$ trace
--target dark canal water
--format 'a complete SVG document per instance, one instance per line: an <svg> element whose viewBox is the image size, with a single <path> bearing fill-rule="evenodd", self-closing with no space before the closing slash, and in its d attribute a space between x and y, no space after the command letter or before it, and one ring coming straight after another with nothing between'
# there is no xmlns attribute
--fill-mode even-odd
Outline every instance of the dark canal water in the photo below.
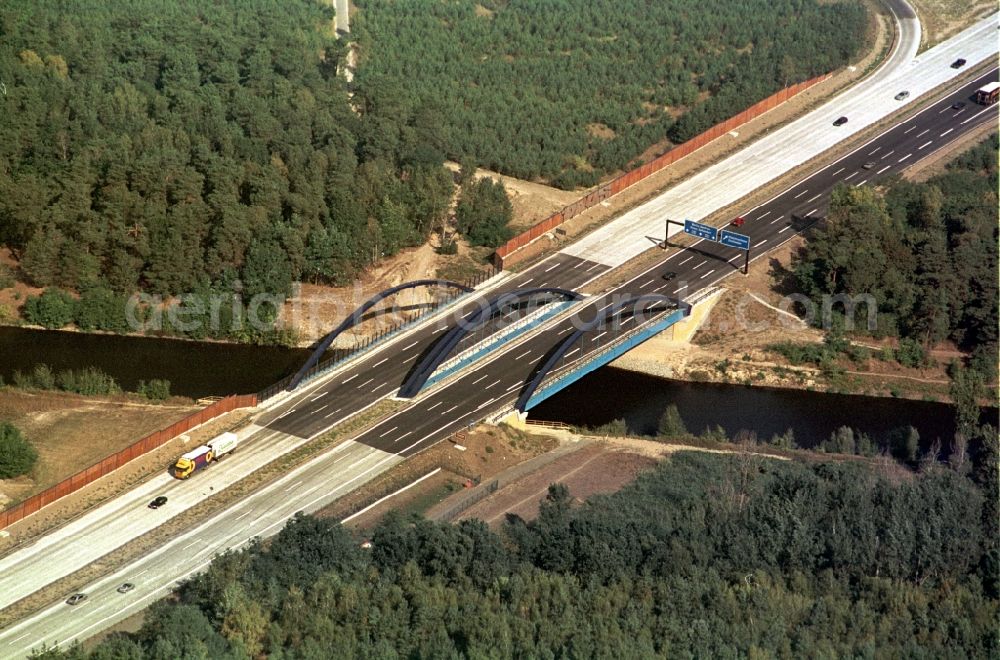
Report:
<svg viewBox="0 0 1000 660"><path fill-rule="evenodd" d="M597 371L530 411L533 418L594 427L623 417L633 433L654 434L660 416L668 404L675 403L688 429L694 433L720 424L731 436L742 429L755 431L762 441L792 428L798 444L809 447L825 439L840 426L850 426L878 439L895 428L911 424L918 429L923 443L949 440L954 434L954 415L951 406L939 403L740 386L672 381L607 367ZM46 363L55 371L93 366L111 375L125 390L134 390L140 380L168 379L172 393L192 397L257 392L296 370L308 357L310 350L159 339L34 330L0 326L0 376L10 383L15 371L29 372L39 363ZM997 408L985 412L984 420L997 425Z"/></svg>
<svg viewBox="0 0 1000 660"><path fill-rule="evenodd" d="M952 407L946 404L910 400L820 393L796 390L673 381L606 367L591 374L531 410L531 418L595 427L623 417L633 433L655 434L659 418L668 404L675 403L688 430L697 434L708 427L722 426L730 437L742 429L755 431L761 441L792 428L799 446L812 446L826 439L840 426L850 426L878 440L895 428L911 425L918 430L923 444L940 437L945 447L954 434L955 420ZM997 425L997 408L984 410L984 420Z"/></svg>
<svg viewBox="0 0 1000 660"><path fill-rule="evenodd" d="M110 375L126 390L135 390L140 380L165 379L171 381L171 393L191 397L257 392L297 369L308 359L309 350L278 347L265 347L138 337L128 337L0 327L0 374L7 383L12 382L14 371L31 372L38 363L45 363L55 371L93 366Z"/></svg>

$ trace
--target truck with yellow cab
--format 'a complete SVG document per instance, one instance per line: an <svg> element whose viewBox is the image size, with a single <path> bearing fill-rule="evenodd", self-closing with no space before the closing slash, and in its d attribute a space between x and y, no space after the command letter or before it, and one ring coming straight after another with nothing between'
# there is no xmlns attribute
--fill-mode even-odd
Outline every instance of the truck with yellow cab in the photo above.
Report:
<svg viewBox="0 0 1000 660"><path fill-rule="evenodd" d="M220 459L223 455L233 452L239 444L239 439L236 433L225 432L209 441L209 442L183 454L176 462L173 468L173 475L179 479L185 479L189 477L195 472Z"/></svg>

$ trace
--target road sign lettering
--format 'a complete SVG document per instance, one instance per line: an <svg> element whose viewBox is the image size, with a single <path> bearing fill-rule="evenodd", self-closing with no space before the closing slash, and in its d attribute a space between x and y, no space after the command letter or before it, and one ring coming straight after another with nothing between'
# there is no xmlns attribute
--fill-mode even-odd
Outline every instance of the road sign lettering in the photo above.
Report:
<svg viewBox="0 0 1000 660"><path fill-rule="evenodd" d="M749 236L726 230L722 230L719 242L724 245L735 248L745 250L750 250L750 238Z"/></svg>
<svg viewBox="0 0 1000 660"><path fill-rule="evenodd" d="M685 220L684 225L684 232L694 236L712 241L716 241L718 237L718 229L707 225L689 220Z"/></svg>

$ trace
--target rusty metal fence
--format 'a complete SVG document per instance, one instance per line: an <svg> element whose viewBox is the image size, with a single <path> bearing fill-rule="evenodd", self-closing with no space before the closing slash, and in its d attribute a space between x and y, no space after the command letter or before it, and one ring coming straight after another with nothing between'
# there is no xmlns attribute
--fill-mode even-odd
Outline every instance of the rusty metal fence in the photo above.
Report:
<svg viewBox="0 0 1000 660"><path fill-rule="evenodd" d="M568 220L679 160L712 141L774 108L812 86L829 78L831 74L823 74L812 79L790 86L755 104L742 112L696 136L655 159L612 180L513 238L495 251L495 264L501 269L514 262L508 258L516 251Z"/></svg>
<svg viewBox="0 0 1000 660"><path fill-rule="evenodd" d="M257 394L228 396L215 402L203 409L165 428L148 435L122 450L109 456L53 486L0 513L0 529L7 527L38 511L42 508L106 475L138 457L155 449L177 436L209 420L238 408L255 406L257 402Z"/></svg>

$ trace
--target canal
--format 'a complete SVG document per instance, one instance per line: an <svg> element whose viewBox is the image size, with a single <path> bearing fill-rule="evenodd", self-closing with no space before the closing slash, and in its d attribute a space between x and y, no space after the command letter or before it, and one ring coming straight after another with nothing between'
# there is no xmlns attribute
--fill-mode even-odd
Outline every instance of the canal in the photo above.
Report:
<svg viewBox="0 0 1000 660"><path fill-rule="evenodd" d="M798 446L811 447L829 438L836 429L846 426L865 433L875 440L881 439L894 429L910 425L916 428L925 447L939 437L945 447L954 435L955 418L952 406L942 403L737 385L675 381L608 367L594 372L532 409L529 414L530 418L594 427L623 418L632 433L655 436L660 416L669 404L675 404L688 431L699 434L707 428L722 427L730 438L743 429L755 432L759 440L765 441L792 428ZM997 408L985 409L983 421L997 425Z"/></svg>
<svg viewBox="0 0 1000 660"><path fill-rule="evenodd" d="M112 376L124 390L135 391L140 380L165 379L170 381L172 394L197 398L205 396L258 392L301 366L310 354L310 350L270 346L256 346L171 339L23 329L14 327L0 327L0 375L6 383L12 383L15 370L29 374L37 364L44 363L56 371L94 367Z"/></svg>

